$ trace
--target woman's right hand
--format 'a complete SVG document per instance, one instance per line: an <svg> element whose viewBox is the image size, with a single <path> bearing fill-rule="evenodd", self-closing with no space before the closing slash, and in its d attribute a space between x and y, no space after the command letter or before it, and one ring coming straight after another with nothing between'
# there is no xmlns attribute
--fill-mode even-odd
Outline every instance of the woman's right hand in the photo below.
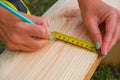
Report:
<svg viewBox="0 0 120 80"><path fill-rule="evenodd" d="M0 8L0 39L6 46L9 50L19 50L28 52L32 52L41 48L46 44L48 43L48 40L51 34L51 32L49 30L47 21L44 18L30 15L27 15L23 13L22 14L37 24L32 25L25 22L24 22L12 14L1 7Z"/></svg>

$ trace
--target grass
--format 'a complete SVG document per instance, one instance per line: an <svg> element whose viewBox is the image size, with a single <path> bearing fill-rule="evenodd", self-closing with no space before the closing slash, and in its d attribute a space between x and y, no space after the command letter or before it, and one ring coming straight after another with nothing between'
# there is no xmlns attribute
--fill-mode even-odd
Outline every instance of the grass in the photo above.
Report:
<svg viewBox="0 0 120 80"><path fill-rule="evenodd" d="M0 53L5 49L5 45L0 41Z"/></svg>
<svg viewBox="0 0 120 80"><path fill-rule="evenodd" d="M91 80L120 80L120 69L118 67L118 69L112 65L107 65L109 66L99 66L93 76Z"/></svg>
<svg viewBox="0 0 120 80"><path fill-rule="evenodd" d="M118 68L116 68L112 65L107 65L109 66L99 66L93 76L91 80L120 80L120 68L116 69ZM29 6L29 10L30 9L32 14L40 16L54 4L57 0L25 0L26 4ZM0 51L4 49L5 47L1 42L0 45Z"/></svg>
<svg viewBox="0 0 120 80"><path fill-rule="evenodd" d="M30 9L32 14L39 16L41 16L44 12L50 8L52 4L53 4L58 0L33 0L35 1L31 0L26 0L27 5L28 3L29 9ZM32 4L31 5L31 3L32 3Z"/></svg>

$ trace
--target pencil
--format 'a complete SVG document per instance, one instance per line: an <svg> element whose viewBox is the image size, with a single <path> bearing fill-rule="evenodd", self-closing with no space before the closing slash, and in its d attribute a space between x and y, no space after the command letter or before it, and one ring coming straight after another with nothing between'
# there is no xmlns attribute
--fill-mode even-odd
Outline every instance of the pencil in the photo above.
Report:
<svg viewBox="0 0 120 80"><path fill-rule="evenodd" d="M25 22L29 23L30 24L35 24L35 23L21 14L7 5L1 1L0 2L0 6L1 6L16 16ZM51 35L49 38L49 40L53 40L54 39L54 35Z"/></svg>
<svg viewBox="0 0 120 80"><path fill-rule="evenodd" d="M29 19L24 16L18 12L7 5L1 1L0 2L0 6L1 6L16 16L25 22L29 23L30 24L36 24L33 22Z"/></svg>

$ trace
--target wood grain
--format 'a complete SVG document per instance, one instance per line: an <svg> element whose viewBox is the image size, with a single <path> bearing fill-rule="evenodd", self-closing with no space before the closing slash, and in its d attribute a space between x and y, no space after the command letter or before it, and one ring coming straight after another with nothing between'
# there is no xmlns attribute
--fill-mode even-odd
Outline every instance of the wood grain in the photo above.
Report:
<svg viewBox="0 0 120 80"><path fill-rule="evenodd" d="M90 79L90 78L97 66L100 62L101 58L99 59L97 54L86 50L76 46L63 42L56 40L54 41L50 41L49 44L42 48L42 49L32 53L28 53L16 51L17 52L13 51L5 50L0 56L0 80L82 80L86 79L86 80ZM77 0L59 0L56 4L47 11L43 16L47 18L49 22L49 25L56 31L75 37L79 39L87 41L92 42L92 40L86 28L83 23L79 9L78 5Z"/></svg>

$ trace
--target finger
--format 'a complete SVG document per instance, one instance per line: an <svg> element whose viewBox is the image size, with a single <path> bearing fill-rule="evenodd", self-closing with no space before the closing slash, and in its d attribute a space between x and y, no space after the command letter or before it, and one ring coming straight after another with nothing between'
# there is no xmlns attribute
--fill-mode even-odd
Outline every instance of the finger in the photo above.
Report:
<svg viewBox="0 0 120 80"><path fill-rule="evenodd" d="M94 17L90 18L87 22L86 20L86 24L87 28L91 35L95 43L96 49L100 49L102 42L102 36L100 31L98 25L96 18L92 18Z"/></svg>
<svg viewBox="0 0 120 80"><path fill-rule="evenodd" d="M28 47L24 45L21 46L20 45L18 50L20 50L26 52L31 52L36 51L32 48Z"/></svg>
<svg viewBox="0 0 120 80"><path fill-rule="evenodd" d="M106 31L105 35L103 39L103 44L101 48L101 52L103 56L107 54L108 52L108 47L112 39L113 33L114 33L117 22L117 18L113 17L115 16L111 16L107 18L105 22L106 24L106 29L105 27Z"/></svg>
<svg viewBox="0 0 120 80"><path fill-rule="evenodd" d="M51 33L48 28L49 27L44 27L40 25L35 25L37 24L32 25L24 22L22 22L18 25L22 26L22 27L25 33L26 31L27 35L39 38L48 39L51 34ZM24 25L24 26L23 27L23 25Z"/></svg>
<svg viewBox="0 0 120 80"><path fill-rule="evenodd" d="M48 39L51 34L51 33L48 28L46 28L40 25L36 25L34 26L30 26L29 31L31 35L32 36L45 39Z"/></svg>
<svg viewBox="0 0 120 80"><path fill-rule="evenodd" d="M35 22L39 25L42 25L44 27L48 27L48 22L45 18L41 17L38 17L38 20Z"/></svg>
<svg viewBox="0 0 120 80"><path fill-rule="evenodd" d="M49 42L47 41L49 40L35 38L31 38L31 40L30 38L28 42L26 42L25 46L26 46L35 50L40 49Z"/></svg>
<svg viewBox="0 0 120 80"><path fill-rule="evenodd" d="M7 46L8 50L15 51L20 51L31 52L35 51L33 48L27 47L23 45L15 44L10 44Z"/></svg>
<svg viewBox="0 0 120 80"><path fill-rule="evenodd" d="M113 38L109 46L108 47L108 52L111 50L117 41L117 36L113 37Z"/></svg>
<svg viewBox="0 0 120 80"><path fill-rule="evenodd" d="M44 45L48 43L48 41L46 40L40 40L38 41L34 40L32 41L27 44L21 44L23 45L19 44L14 44L10 43L7 47L8 49L13 51L14 50L18 50L28 52L32 52L42 48ZM34 42L33 43L33 41L34 41Z"/></svg>
<svg viewBox="0 0 120 80"><path fill-rule="evenodd" d="M41 25L45 27L48 27L48 22L45 18L32 15L30 15L22 14L26 16L35 23L39 25Z"/></svg>
<svg viewBox="0 0 120 80"><path fill-rule="evenodd" d="M114 32L113 38L112 39L108 47L108 50L109 52L116 43L118 39L119 33L119 24L118 24Z"/></svg>

